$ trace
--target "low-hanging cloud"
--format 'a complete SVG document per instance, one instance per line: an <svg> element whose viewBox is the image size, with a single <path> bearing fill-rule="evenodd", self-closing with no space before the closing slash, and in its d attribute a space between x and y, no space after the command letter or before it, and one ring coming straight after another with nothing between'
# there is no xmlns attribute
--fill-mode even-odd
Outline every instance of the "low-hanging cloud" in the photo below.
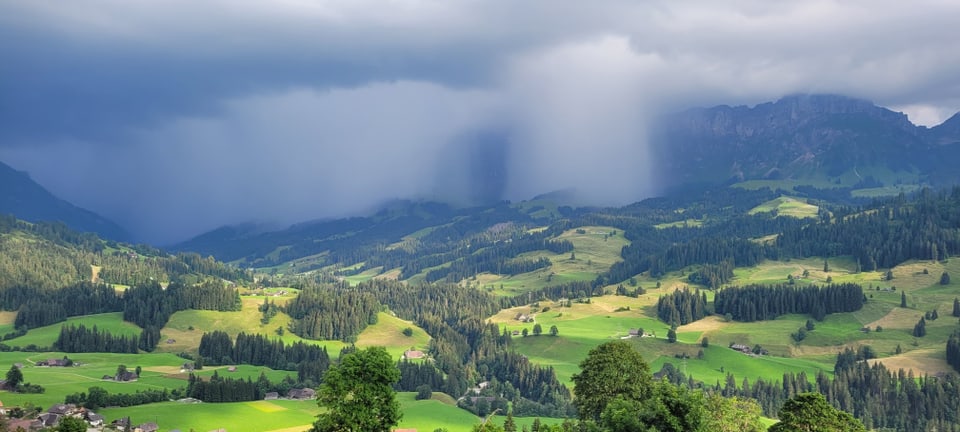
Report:
<svg viewBox="0 0 960 432"><path fill-rule="evenodd" d="M144 239L165 244L222 224L256 220L284 223L365 212L387 199L424 197L466 202L478 182L494 182L483 197L523 199L551 190L574 188L585 204L622 204L657 192L644 141L654 114L702 105L759 103L790 93L836 93L865 98L908 114L913 121L932 126L960 109L959 5L937 0L907 3L893 1L731 2L513 2L329 1L134 2L103 0L68 2L25 0L0 3L0 160L27 171L58 195L120 221Z"/></svg>

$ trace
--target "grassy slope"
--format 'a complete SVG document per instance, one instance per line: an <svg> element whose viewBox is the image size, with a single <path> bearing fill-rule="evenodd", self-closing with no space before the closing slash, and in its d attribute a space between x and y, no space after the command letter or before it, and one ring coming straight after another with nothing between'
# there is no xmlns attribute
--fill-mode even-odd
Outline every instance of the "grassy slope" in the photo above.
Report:
<svg viewBox="0 0 960 432"><path fill-rule="evenodd" d="M594 298L592 304L575 304L570 309L543 302L540 307L551 306L550 312L536 314L545 336L514 337L514 347L535 362L553 366L561 380L569 383L570 376L579 370L577 365L595 345L625 336L628 329L640 327L661 337L628 340L645 356L655 372L667 362L708 383L723 379L728 372L738 377L779 379L784 372L805 372L812 377L819 371L831 373L836 353L846 346L854 348L869 344L888 366L913 368L917 375L950 370L945 362L942 347L946 338L956 327L956 319L949 316L953 299L960 294L960 282L941 287L938 283L942 271L960 276L960 263L908 262L893 269L894 280L883 281L883 271L855 273L856 264L848 258L829 258L829 272L824 272L822 258L765 262L754 268L738 268L732 285L752 283L785 283L788 275L793 275L799 284L824 283L829 276L836 282L856 282L864 286L868 301L862 310L853 313L829 315L823 322L814 323L816 327L802 343L795 343L790 336L810 318L805 315L786 315L772 321L749 323L727 322L721 317L712 316L678 329L678 344L669 344L663 339L669 327L655 318L654 304L660 295L687 284L683 276L689 271L670 273L660 280L662 288L655 289L656 281L641 275L636 279L649 292L639 298L608 296ZM520 323L512 318L519 312L528 313L534 311L527 306L499 312L491 320L510 330L527 329L532 334L533 323ZM770 351L773 356L749 357L726 348L730 343L759 344ZM911 334L914 325L925 312L937 308L942 319L927 322L928 336L915 339ZM704 360L698 360L699 342L705 336L711 345L704 350ZM899 308L901 290L907 293L909 308ZM552 324L558 327L559 337L546 336ZM684 362L673 355L687 353L691 358ZM615 312L617 308L628 306L630 311ZM905 352L894 357L897 345ZM871 331L860 331L867 326Z"/></svg>
<svg viewBox="0 0 960 432"><path fill-rule="evenodd" d="M592 226L578 228L584 231L582 235L574 229L565 232L556 238L570 241L574 246L575 260L570 260L571 253L557 254L546 251L540 251L523 254L518 258L537 259L544 257L553 262L550 267L532 272L511 276L504 276L489 274L481 274L475 279L462 282L470 286L477 286L492 290L495 294L513 296L548 286L566 282L596 279L597 275L606 271L615 263L621 260L620 255L622 248L630 242L623 237L623 231L609 227Z"/></svg>
<svg viewBox="0 0 960 432"><path fill-rule="evenodd" d="M749 214L777 211L778 216L787 216L799 218L817 218L819 207L807 203L799 199L786 196L782 196L770 201L765 202L750 210Z"/></svg>
<svg viewBox="0 0 960 432"><path fill-rule="evenodd" d="M24 347L32 344L41 347L51 347L57 338L63 325L84 325L89 328L96 326L100 330L107 330L113 335L139 336L141 329L134 324L123 321L121 312L109 313L68 318L65 323L59 323L48 326L31 329L26 335L6 341L6 345Z"/></svg>
<svg viewBox="0 0 960 432"><path fill-rule="evenodd" d="M78 392L86 392L90 386L99 386L113 393L132 393L142 389L167 387L172 389L185 386L187 382L171 373L178 372L183 359L171 354L157 354L55 353L0 352L0 364L5 365L20 363L24 364L23 373L25 381L45 387L47 392L40 394L23 394L1 393L0 399L8 406L21 405L27 401L45 407L58 403L62 403L65 395ZM135 382L123 383L100 380L103 375L114 375L119 364L124 364L132 371L137 365L143 368L140 379ZM34 367L33 362L50 358L61 358L65 355L82 365L68 368L54 367Z"/></svg>

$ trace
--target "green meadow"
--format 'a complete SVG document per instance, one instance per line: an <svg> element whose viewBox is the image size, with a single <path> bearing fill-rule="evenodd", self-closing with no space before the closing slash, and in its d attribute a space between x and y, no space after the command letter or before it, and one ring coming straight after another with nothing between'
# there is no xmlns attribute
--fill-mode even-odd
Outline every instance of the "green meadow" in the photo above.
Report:
<svg viewBox="0 0 960 432"><path fill-rule="evenodd" d="M134 424L157 421L161 431L179 430L212 430L221 428L234 431L249 431L291 432L308 430L320 411L316 401L273 400L231 403L200 403L194 404L171 402L132 407L104 409L100 412L109 419L129 416ZM430 431L443 427L451 432L467 432L483 420L466 411L457 408L450 397L416 401L414 392L401 392L396 395L404 415L397 428L410 428L422 431ZM533 424L533 418L516 418L518 426ZM546 424L558 423L562 420L543 418L542 422ZM501 425L504 417L493 417L490 421Z"/></svg>
<svg viewBox="0 0 960 432"><path fill-rule="evenodd" d="M748 214L766 213L776 211L778 216L786 216L800 218L816 218L818 214L819 208L804 201L799 199L787 196L782 196L775 199L763 203L749 211Z"/></svg>

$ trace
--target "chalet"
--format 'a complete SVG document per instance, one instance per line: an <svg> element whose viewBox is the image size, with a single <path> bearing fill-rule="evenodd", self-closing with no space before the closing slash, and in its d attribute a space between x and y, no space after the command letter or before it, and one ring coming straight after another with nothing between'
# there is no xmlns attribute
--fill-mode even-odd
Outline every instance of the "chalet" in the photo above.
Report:
<svg viewBox="0 0 960 432"><path fill-rule="evenodd" d="M264 399L265 400L275 400L279 399L279 393L277 392L269 392L265 394Z"/></svg>
<svg viewBox="0 0 960 432"><path fill-rule="evenodd" d="M421 351L417 350L408 350L404 352L403 357L405 359L421 359L425 357L425 353Z"/></svg>
<svg viewBox="0 0 960 432"><path fill-rule="evenodd" d="M129 417L125 417L123 418L117 419L110 423L115 428L119 430L126 430L130 425L130 419Z"/></svg>
<svg viewBox="0 0 960 432"><path fill-rule="evenodd" d="M95 427L99 427L103 426L104 422L104 417L91 411L86 411L86 420L90 425Z"/></svg>
<svg viewBox="0 0 960 432"><path fill-rule="evenodd" d="M729 347L734 350L746 354L752 354L752 349L748 346L740 344L731 344Z"/></svg>
<svg viewBox="0 0 960 432"><path fill-rule="evenodd" d="M67 367L72 363L68 359L64 358L65 359L51 359L38 361L36 364L38 366L61 367Z"/></svg>
<svg viewBox="0 0 960 432"><path fill-rule="evenodd" d="M308 399L312 399L316 397L316 393L314 389L310 388L304 388L300 389L292 389L288 392L287 397L291 399L304 400Z"/></svg>
<svg viewBox="0 0 960 432"><path fill-rule="evenodd" d="M42 414L38 416L37 420L39 428L47 428L56 426L59 422L62 415L54 413L48 412Z"/></svg>
<svg viewBox="0 0 960 432"><path fill-rule="evenodd" d="M515 316L515 320L523 322L527 322L527 321L530 317L529 315L521 313L519 313Z"/></svg>
<svg viewBox="0 0 960 432"><path fill-rule="evenodd" d="M181 372L189 372L193 371L195 366L193 362L186 362L182 364L181 368Z"/></svg>
<svg viewBox="0 0 960 432"><path fill-rule="evenodd" d="M235 372L237 371L237 367L235 366L231 366L229 367L228 368L228 372Z"/></svg>
<svg viewBox="0 0 960 432"><path fill-rule="evenodd" d="M76 411L77 407L73 404L55 404L50 407L46 412L59 415L67 415L72 413Z"/></svg>
<svg viewBox="0 0 960 432"><path fill-rule="evenodd" d="M176 343L176 340L174 339L168 339L164 342L167 344L172 344Z"/></svg>
<svg viewBox="0 0 960 432"><path fill-rule="evenodd" d="M512 336L519 336L521 334L520 330L514 330L511 332Z"/></svg>
<svg viewBox="0 0 960 432"><path fill-rule="evenodd" d="M629 329L628 331L628 335L631 337L640 337L642 336L642 332L641 334L640 329Z"/></svg>
<svg viewBox="0 0 960 432"><path fill-rule="evenodd" d="M159 430L159 426L155 423L149 422L141 424L134 428L134 432L155 432Z"/></svg>

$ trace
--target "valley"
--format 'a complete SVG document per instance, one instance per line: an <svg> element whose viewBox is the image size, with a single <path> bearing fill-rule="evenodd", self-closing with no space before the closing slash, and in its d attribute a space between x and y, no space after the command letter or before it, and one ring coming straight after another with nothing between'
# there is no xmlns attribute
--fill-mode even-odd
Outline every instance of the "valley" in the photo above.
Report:
<svg viewBox="0 0 960 432"><path fill-rule="evenodd" d="M577 379L583 362L598 349L620 342L643 358L663 394L692 391L690 399L754 400L764 427L774 424L782 406L800 393L815 392L875 430L918 430L920 423L954 429L960 422L953 412L915 411L925 404L960 404L951 341L960 336L960 260L960 189L934 181L925 168L862 160L844 168L812 157L784 165L775 173L748 172L621 207L577 207L547 195L528 201L461 206L423 201L397 201L368 216L307 222L276 231L226 226L164 250L76 232L60 223L29 222L7 215L0 220L0 363L22 373L23 386L0 391L3 406L32 411L67 402L85 405L112 420L129 417L133 424L156 422L160 429L302 431L327 412L310 396L298 400L299 389L320 389L329 372L356 353L381 346L400 372L393 386L403 417L396 427L424 431L468 432L485 423L505 424L508 412L519 428L537 423L571 428L578 411ZM820 111L810 120L818 129L829 123ZM863 108L862 115L873 120L888 115ZM698 141L708 155L720 142ZM819 156L836 156L837 147L824 146ZM871 379L896 383L882 388L868 386ZM902 154L892 143L876 152ZM903 411L890 404L910 396ZM72 366L37 364L70 359ZM748 136L740 145L760 145Z"/></svg>

